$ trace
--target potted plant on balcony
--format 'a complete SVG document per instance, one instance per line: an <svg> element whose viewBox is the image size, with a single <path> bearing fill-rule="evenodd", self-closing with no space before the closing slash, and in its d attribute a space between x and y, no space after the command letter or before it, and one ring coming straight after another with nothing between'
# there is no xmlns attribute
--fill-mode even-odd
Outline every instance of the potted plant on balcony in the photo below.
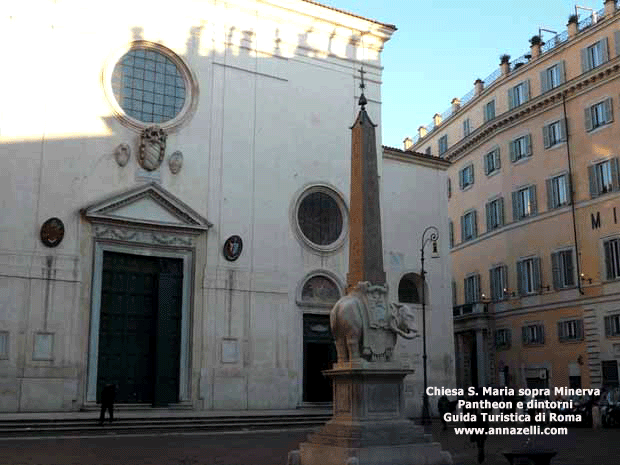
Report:
<svg viewBox="0 0 620 465"><path fill-rule="evenodd" d="M532 59L536 59L540 55L541 51L541 47L543 44L542 40L540 36L541 35L535 35L531 37L530 41L530 45L531 55Z"/></svg>
<svg viewBox="0 0 620 465"><path fill-rule="evenodd" d="M510 71L510 55L506 54L504 54L500 56L500 67L502 75L502 76L506 76Z"/></svg>
<svg viewBox="0 0 620 465"><path fill-rule="evenodd" d="M578 32L578 18L577 14L573 14L569 16L567 25L569 38L572 38L576 36Z"/></svg>

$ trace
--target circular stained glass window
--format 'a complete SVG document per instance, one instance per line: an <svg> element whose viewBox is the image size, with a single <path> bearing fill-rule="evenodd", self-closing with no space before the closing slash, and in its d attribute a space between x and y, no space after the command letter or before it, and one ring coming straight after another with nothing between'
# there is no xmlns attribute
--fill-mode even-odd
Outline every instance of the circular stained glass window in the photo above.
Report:
<svg viewBox="0 0 620 465"><path fill-rule="evenodd" d="M177 65L171 58L160 51L144 47L135 47L125 54L116 65L112 74L112 89L117 102L124 112L130 117L143 123L162 123L172 120L180 113L184 106L186 97L186 83L182 73Z"/></svg>
<svg viewBox="0 0 620 465"><path fill-rule="evenodd" d="M332 244L339 239L343 230L343 216L341 208L335 198L331 195L323 191L316 191L310 193L303 198L299 204L297 214L298 225L303 235L312 243L319 246L327 246Z"/></svg>

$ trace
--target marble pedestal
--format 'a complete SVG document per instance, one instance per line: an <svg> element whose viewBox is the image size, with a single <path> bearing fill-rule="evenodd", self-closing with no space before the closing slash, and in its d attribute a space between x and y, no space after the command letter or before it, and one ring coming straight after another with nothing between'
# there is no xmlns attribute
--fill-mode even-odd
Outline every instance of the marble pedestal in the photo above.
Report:
<svg viewBox="0 0 620 465"><path fill-rule="evenodd" d="M306 442L300 444L299 450L289 453L289 465L423 465L452 464L450 454L442 451L439 443L433 443L431 435L425 436L422 428L406 418L404 412L403 378L414 372L392 363L368 363L361 361L357 363L339 363L323 373L333 381L333 418L315 433L309 435Z"/></svg>

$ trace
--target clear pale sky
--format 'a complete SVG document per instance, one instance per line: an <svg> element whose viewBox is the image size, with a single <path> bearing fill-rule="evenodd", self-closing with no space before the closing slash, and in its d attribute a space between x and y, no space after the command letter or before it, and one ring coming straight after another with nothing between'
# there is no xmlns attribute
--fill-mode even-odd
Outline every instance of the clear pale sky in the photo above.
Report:
<svg viewBox="0 0 620 465"><path fill-rule="evenodd" d="M430 124L435 113L441 113L450 107L450 101L455 97L460 98L472 89L476 78L484 79L498 67L500 55L507 53L513 59L529 52L529 40L541 28L562 32L566 29L567 20L576 5L593 8L597 11L603 8L603 0L465 0L461 1L447 0L418 1L414 0L317 0L321 3L385 23L394 24L398 29L386 44L382 56L384 69L382 91L382 144L400 148L405 137L415 135L419 126ZM543 32L543 41L555 34ZM580 20L590 13L580 10Z"/></svg>

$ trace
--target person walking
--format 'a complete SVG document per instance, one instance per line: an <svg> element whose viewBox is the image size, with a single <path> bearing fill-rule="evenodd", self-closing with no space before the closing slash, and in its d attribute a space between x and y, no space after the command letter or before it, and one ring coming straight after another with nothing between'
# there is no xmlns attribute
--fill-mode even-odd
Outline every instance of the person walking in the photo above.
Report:
<svg viewBox="0 0 620 465"><path fill-rule="evenodd" d="M450 402L448 398L444 395L443 395L439 398L438 403L438 410L440 415L440 419L443 426L443 431L447 430L447 423L444 417L445 414L450 411Z"/></svg>
<svg viewBox="0 0 620 465"><path fill-rule="evenodd" d="M103 389L101 395L101 409L99 421L100 426L104 424L105 415L105 411L108 410L110 418L109 419L110 423L114 422L113 421L113 412L115 397L116 386L113 384L107 384Z"/></svg>

